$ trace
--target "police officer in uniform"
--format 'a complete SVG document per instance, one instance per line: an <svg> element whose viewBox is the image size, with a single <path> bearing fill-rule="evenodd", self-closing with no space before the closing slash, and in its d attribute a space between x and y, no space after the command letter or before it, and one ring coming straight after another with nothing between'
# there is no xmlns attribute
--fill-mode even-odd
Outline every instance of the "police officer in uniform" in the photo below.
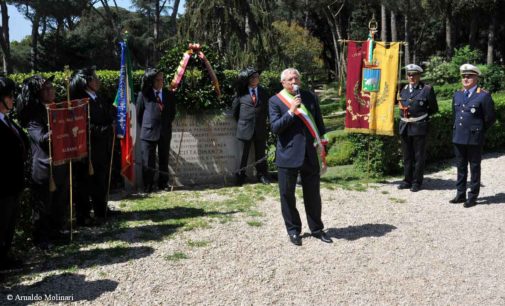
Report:
<svg viewBox="0 0 505 306"><path fill-rule="evenodd" d="M478 78L481 73L478 67L470 64L463 64L460 69L464 89L456 92L453 97L453 113L454 117L453 134L453 140L457 162L457 194L449 203L464 203L464 207L470 207L475 206L480 189L481 163L485 132L488 128L492 126L496 119L495 109L493 100L490 94L478 86ZM470 183L470 190L467 197L466 193L467 189L468 163L470 167L471 176Z"/></svg>
<svg viewBox="0 0 505 306"><path fill-rule="evenodd" d="M400 189L409 189L413 192L419 191L422 185L426 154L426 142L429 125L429 117L438 111L438 105L433 87L420 81L423 70L420 66L414 64L410 64L405 67L408 81L409 84L402 89L400 95L400 117L399 130L402 146L404 169L404 181L397 187Z"/></svg>

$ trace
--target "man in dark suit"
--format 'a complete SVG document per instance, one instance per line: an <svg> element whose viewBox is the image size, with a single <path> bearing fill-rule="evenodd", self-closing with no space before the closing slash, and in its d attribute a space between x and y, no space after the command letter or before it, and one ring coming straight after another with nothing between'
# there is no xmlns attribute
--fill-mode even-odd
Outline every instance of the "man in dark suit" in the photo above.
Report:
<svg viewBox="0 0 505 306"><path fill-rule="evenodd" d="M162 72L155 69L147 69L142 80L142 91L139 95L137 101L137 118L139 126L141 130L140 134L141 142L144 191L150 193L153 189L153 183L156 164L155 160L156 154L156 149L158 149L158 162L159 166L158 189L169 191L169 184L168 165L169 161L170 145L172 134L172 123L175 117L176 111L176 104L174 91L170 91L163 87L164 83L164 76Z"/></svg>
<svg viewBox="0 0 505 306"><path fill-rule="evenodd" d="M103 97L99 95L100 81L97 76L94 67L77 70L72 78L70 86L71 98L76 99L89 98L90 125L89 158L75 163L75 196L77 211L77 224L81 226L104 223L107 215L107 201L109 176L111 161L113 134L113 129L115 117L115 111L111 100L107 101ZM93 208L95 220L90 219L91 206ZM89 161L91 160L92 176L90 172Z"/></svg>
<svg viewBox="0 0 505 306"><path fill-rule="evenodd" d="M255 156L255 161L264 160L256 164L256 169L258 180L265 185L270 183L265 155L267 138L267 124L268 96L266 91L263 87L259 86L260 77L258 72L254 68L250 67L240 71L237 84L236 93L232 107L234 116L237 121L237 128L236 137L242 142L242 150L240 167L241 171L237 175L237 179L236 184L240 186L244 183L246 176L244 167L246 167L250 149L254 142Z"/></svg>
<svg viewBox="0 0 505 306"><path fill-rule="evenodd" d="M419 191L422 185L426 154L426 142L429 125L429 117L438 111L438 106L434 90L432 86L424 84L421 80L421 74L423 70L420 66L413 64L405 66L408 82L409 84L402 89L400 95L401 99L399 103L400 111L399 133L401 138L404 166L404 181L397 187L400 189L409 189L413 192Z"/></svg>
<svg viewBox="0 0 505 306"><path fill-rule="evenodd" d="M302 90L298 91L297 87L301 84L300 74L295 68L288 68L281 73L281 82L284 89L269 100L269 112L272 132L278 135L276 154L276 164L278 168L278 178L282 213L289 238L294 245L301 245L301 220L296 205L295 192L297 177L300 172L305 207L309 229L314 237L318 238L327 243L333 242L323 231L324 226L321 217L320 176L320 169L314 136L325 134L325 129L317 97L313 93ZM312 124L306 124L309 114L313 119Z"/></svg>
<svg viewBox="0 0 505 306"><path fill-rule="evenodd" d="M494 102L490 94L478 86L478 78L481 73L478 67L470 64L463 64L460 68L462 79L463 90L458 91L454 94L452 103L454 119L452 143L454 143L456 159L457 159L457 194L449 203L464 203L463 206L468 208L477 205L476 201L479 194L480 186L482 150L484 143L485 132L494 124L496 118ZM471 176L470 181L470 190L467 197L466 193L467 189L468 163L470 167Z"/></svg>
<svg viewBox="0 0 505 306"><path fill-rule="evenodd" d="M24 188L24 164L27 158L27 152L29 145L27 136L19 126L6 115L13 107L13 100L15 88L15 83L8 78L0 77L0 138L2 145L2 149L0 149L0 159L2 171L0 175L0 270L17 267L21 262L8 257L8 253L12 243L16 221L18 216L20 195Z"/></svg>

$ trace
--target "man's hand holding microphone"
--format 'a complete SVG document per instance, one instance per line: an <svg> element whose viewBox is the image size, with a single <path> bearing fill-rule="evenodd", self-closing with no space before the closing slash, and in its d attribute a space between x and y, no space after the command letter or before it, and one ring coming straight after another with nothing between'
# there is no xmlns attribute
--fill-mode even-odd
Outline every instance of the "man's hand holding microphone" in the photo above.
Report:
<svg viewBox="0 0 505 306"><path fill-rule="evenodd" d="M293 85L293 90L295 94L295 98L292 100L291 104L290 111L294 113L296 110L296 109L300 107L301 103L301 96L299 90L299 86L296 84Z"/></svg>

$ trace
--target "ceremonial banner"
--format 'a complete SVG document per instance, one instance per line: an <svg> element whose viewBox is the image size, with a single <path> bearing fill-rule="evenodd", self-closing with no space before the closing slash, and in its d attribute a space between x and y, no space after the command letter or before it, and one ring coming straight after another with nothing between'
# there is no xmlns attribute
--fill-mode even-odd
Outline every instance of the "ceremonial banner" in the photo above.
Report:
<svg viewBox="0 0 505 306"><path fill-rule="evenodd" d="M346 131L394 136L394 109L398 71L399 50L400 44L396 42L392 43L373 42L373 57L370 57L370 45L371 41L367 41L360 46L358 42L350 41L348 44L347 78L346 93Z"/></svg>
<svg viewBox="0 0 505 306"><path fill-rule="evenodd" d="M83 158L88 155L87 145L88 133L88 98L79 100L73 100L69 102L53 103L47 105L49 128L51 132L51 139L52 161L53 165L61 165L67 162Z"/></svg>
<svg viewBox="0 0 505 306"><path fill-rule="evenodd" d="M115 99L115 104L117 107L117 137L120 138L121 150L121 174L132 184L134 184L134 152L136 132L136 110L133 99L133 81L131 69L131 62L127 45L125 41L120 42L121 52L121 60L120 77L117 95Z"/></svg>
<svg viewBox="0 0 505 306"><path fill-rule="evenodd" d="M398 72L399 52L400 44L397 42L390 43L376 42L376 46L374 50L374 60L378 63L378 67L381 72L380 82L379 86L380 88L379 92L374 92L370 93L373 107L372 106L369 120L370 122L369 128L371 133L376 134L394 136L394 108L396 97L396 88L398 80Z"/></svg>
<svg viewBox="0 0 505 306"><path fill-rule="evenodd" d="M367 55L368 42L360 43L353 41L349 41L348 44L347 75L346 88L346 114L345 129L349 132L358 132L367 133L369 128L369 124L368 120L369 116L369 95L366 95L362 92L361 87L362 69Z"/></svg>

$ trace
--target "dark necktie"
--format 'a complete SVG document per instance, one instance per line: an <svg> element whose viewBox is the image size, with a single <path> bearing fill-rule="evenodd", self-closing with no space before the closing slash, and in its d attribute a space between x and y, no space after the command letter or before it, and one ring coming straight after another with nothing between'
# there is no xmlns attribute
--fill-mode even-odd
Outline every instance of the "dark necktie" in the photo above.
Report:
<svg viewBox="0 0 505 306"><path fill-rule="evenodd" d="M155 92L156 98L156 100L158 105L161 112L163 111L164 106L161 99L159 95L161 93L158 91Z"/></svg>
<svg viewBox="0 0 505 306"><path fill-rule="evenodd" d="M464 94L465 96L464 100L466 101L464 102L468 101L470 93L470 91L469 90L465 90Z"/></svg>
<svg viewBox="0 0 505 306"><path fill-rule="evenodd" d="M254 107L256 104L256 102L257 98L255 89L252 89L251 91L251 95Z"/></svg>

